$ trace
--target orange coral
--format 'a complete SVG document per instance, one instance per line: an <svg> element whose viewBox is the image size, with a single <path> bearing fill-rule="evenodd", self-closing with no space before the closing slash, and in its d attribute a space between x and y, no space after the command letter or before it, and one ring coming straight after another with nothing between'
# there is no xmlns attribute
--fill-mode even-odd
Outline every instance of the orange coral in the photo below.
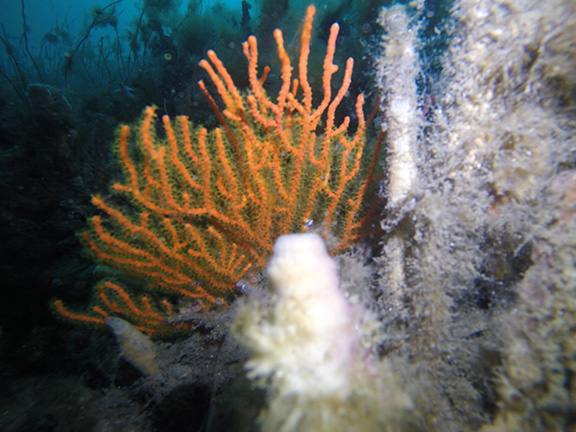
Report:
<svg viewBox="0 0 576 432"><path fill-rule="evenodd" d="M281 64L281 86L275 102L267 95L263 85L269 72L268 66L258 78L258 51L256 38L252 36L242 45L248 64L250 91L246 97L238 90L225 67L213 51L199 64L210 76L226 108L221 111L201 80L198 84L218 117L221 127L209 132L203 128L191 130L189 120L181 115L173 124L167 116L161 117L166 139L160 139L155 132L155 108L148 107L135 134L128 125L120 128L116 150L127 180L112 187L128 198L132 205L128 208L96 196L91 200L106 216L93 216L91 231L83 234L84 241L98 259L149 283L148 290L152 293L162 291L183 304L200 303L204 307L221 303L237 282L251 271L263 268L277 236L301 230L309 220L320 221L340 239L333 252L344 250L360 237L366 221L361 219L361 204L370 180L362 164L366 125L363 109L364 97L359 95L356 102L357 128L352 136L347 135L350 120L347 116L340 125L335 125L335 113L350 85L354 59L348 59L342 83L336 95L332 96L331 79L338 68L333 61L339 26L333 23L330 31L322 81L323 97L318 106L313 108L313 97L307 74L314 7L309 6L303 27L297 80L292 78L292 67L279 29L274 32ZM110 282L104 282L97 288L99 305L92 308L95 315L69 312L59 301L54 304L60 314L74 320L101 322L111 313L125 315L148 333L167 329L166 318L174 312L167 299L153 307L149 296L144 296L136 303L124 289Z"/></svg>

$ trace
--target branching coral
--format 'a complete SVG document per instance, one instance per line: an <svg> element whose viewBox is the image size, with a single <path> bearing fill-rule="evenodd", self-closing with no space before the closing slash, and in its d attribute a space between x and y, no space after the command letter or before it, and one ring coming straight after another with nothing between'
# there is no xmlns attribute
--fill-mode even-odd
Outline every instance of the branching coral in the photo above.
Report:
<svg viewBox="0 0 576 432"><path fill-rule="evenodd" d="M69 319L102 323L110 313L123 315L148 332L168 330L164 317L176 313L171 299L182 305L206 308L227 302L226 298L240 279L264 266L276 238L283 234L300 231L311 221L320 222L339 239L332 252L342 251L370 230L368 221L370 214L362 205L375 165L367 167L364 149L367 123L363 112L364 96L360 94L355 103L358 122L354 133L349 137L350 117L337 124L336 113L350 86L354 60L348 59L340 88L333 96L331 81L338 68L333 61L339 26L335 23L330 30L322 80L323 96L318 106L313 107L313 94L307 70L315 8L309 7L303 27L297 79L292 76L292 68L280 30L274 31L281 67L281 86L275 101L268 96L263 85L270 70L267 66L259 77L257 40L252 35L242 47L248 62L249 94L244 95L236 86L227 70L214 51L208 51L209 61L203 59L199 65L207 71L225 106L221 112L202 80L199 85L222 125L213 131L193 127L186 117L178 117L174 124L166 115L162 117L164 140L155 133L155 109L149 106L136 130L126 125L120 128L116 149L126 180L112 187L129 201L129 206L97 195L91 201L105 215L92 217L91 230L81 236L97 259L149 283L148 290L152 295L136 295L111 282L105 282L98 287L98 304L90 315L68 312L60 301L54 302L58 312ZM170 299L152 300L159 292L171 295Z"/></svg>

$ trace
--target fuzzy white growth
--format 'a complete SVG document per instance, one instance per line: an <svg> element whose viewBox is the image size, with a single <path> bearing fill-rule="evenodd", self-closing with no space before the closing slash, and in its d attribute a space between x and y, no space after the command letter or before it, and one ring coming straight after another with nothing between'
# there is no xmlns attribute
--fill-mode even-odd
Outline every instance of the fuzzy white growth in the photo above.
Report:
<svg viewBox="0 0 576 432"><path fill-rule="evenodd" d="M378 60L391 151L388 193L390 221L383 221L389 231L380 261L382 295L378 298L383 326L382 343L405 381L404 387L433 430L471 430L487 420L484 398L496 389L483 389L476 385L491 374L499 377L497 405L500 411L487 430L509 431L549 429L562 430L570 421L563 407L573 403L576 386L558 378L558 370L574 376L574 360L576 310L574 277L576 214L570 174L561 172L574 169L574 122L576 3L572 0L483 0L457 0L452 8L453 21L434 28L439 40L422 39L424 69L431 46L449 36L449 46L443 56L440 76L422 77L433 104L426 107L427 130L418 131L422 115L410 102L418 100L412 91L418 71L413 35L404 11L397 6L381 13L381 22L387 33L384 39L385 56ZM498 361L487 367L486 348L499 352ZM532 262L520 256L532 247ZM490 314L484 312L488 298ZM513 285L519 275L523 281Z"/></svg>
<svg viewBox="0 0 576 432"><path fill-rule="evenodd" d="M407 211L415 194L417 178L416 147L420 126L416 78L420 72L418 60L416 31L411 28L411 22L404 6L395 6L388 9L382 8L379 21L386 33L382 41L385 53L378 63L379 86L383 95L382 106L385 112L385 122L382 128L387 130L388 176L387 197L389 209L398 214ZM406 240L401 233L395 233L388 238L384 248L386 262L387 286L391 293L389 303L394 310L399 310L405 289L406 271L405 266Z"/></svg>
<svg viewBox="0 0 576 432"><path fill-rule="evenodd" d="M273 375L281 392L286 394L297 393L343 395L348 389L348 370L352 352L357 342L353 310L340 290L336 264L328 254L323 240L317 234L293 234L280 237L275 244L268 269L268 277L276 298L273 321L263 327L258 349L259 355L248 363L252 376Z"/></svg>
<svg viewBox="0 0 576 432"><path fill-rule="evenodd" d="M389 207L396 208L413 195L417 174L415 152L415 148L420 126L418 108L416 78L418 71L417 36L410 26L410 20L403 6L396 6L389 9L382 8L379 21L388 34L382 40L385 47L385 56L379 65L380 69L379 73L380 86L383 91L387 134L387 150L389 154L388 165L388 191L387 195Z"/></svg>

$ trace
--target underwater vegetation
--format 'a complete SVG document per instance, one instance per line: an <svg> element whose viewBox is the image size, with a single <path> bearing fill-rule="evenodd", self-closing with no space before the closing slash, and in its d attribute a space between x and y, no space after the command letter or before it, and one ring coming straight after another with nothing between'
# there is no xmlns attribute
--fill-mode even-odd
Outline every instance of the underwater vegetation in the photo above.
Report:
<svg viewBox="0 0 576 432"><path fill-rule="evenodd" d="M0 36L6 54L1 60L2 168L0 172L2 232L6 238L2 261L7 289L1 316L2 377L7 384L0 396L1 430L276 431L563 431L576 429L576 26L576 4L569 0L465 0L387 4L372 2L334 2L313 6L296 2L238 2L235 10L222 3L144 0L128 28L122 27L123 2L115 1L90 12L79 35L68 34L65 21L45 35L38 52L29 44L26 23L19 43L4 31ZM5 236L9 229L23 240Z"/></svg>

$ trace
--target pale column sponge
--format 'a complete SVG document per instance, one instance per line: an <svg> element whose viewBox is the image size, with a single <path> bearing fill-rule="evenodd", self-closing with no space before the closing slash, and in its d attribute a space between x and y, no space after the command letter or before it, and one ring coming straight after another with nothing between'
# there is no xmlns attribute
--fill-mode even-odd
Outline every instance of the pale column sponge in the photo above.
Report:
<svg viewBox="0 0 576 432"><path fill-rule="evenodd" d="M375 366L368 358L366 349L361 346L358 330L361 309L350 305L339 287L338 269L320 236L308 233L284 235L275 244L267 273L272 294L252 295L250 300L240 306L234 329L237 336L250 350L250 358L246 365L248 376L268 391L268 408L260 417L263 431L376 431L395 430L399 419L410 407L410 401L395 385L386 365Z"/></svg>
<svg viewBox="0 0 576 432"><path fill-rule="evenodd" d="M323 394L346 393L348 386L348 370L352 352L357 344L357 337L354 327L356 319L352 308L339 290L336 264L329 255L322 239L317 234L293 234L280 237L275 244L272 257L268 267L268 276L271 287L277 298L274 307L274 320L261 328L268 335L275 333L269 342L260 345L261 355L267 357L267 362L254 358L248 365L254 375L269 374L274 370L283 393L300 392Z"/></svg>

